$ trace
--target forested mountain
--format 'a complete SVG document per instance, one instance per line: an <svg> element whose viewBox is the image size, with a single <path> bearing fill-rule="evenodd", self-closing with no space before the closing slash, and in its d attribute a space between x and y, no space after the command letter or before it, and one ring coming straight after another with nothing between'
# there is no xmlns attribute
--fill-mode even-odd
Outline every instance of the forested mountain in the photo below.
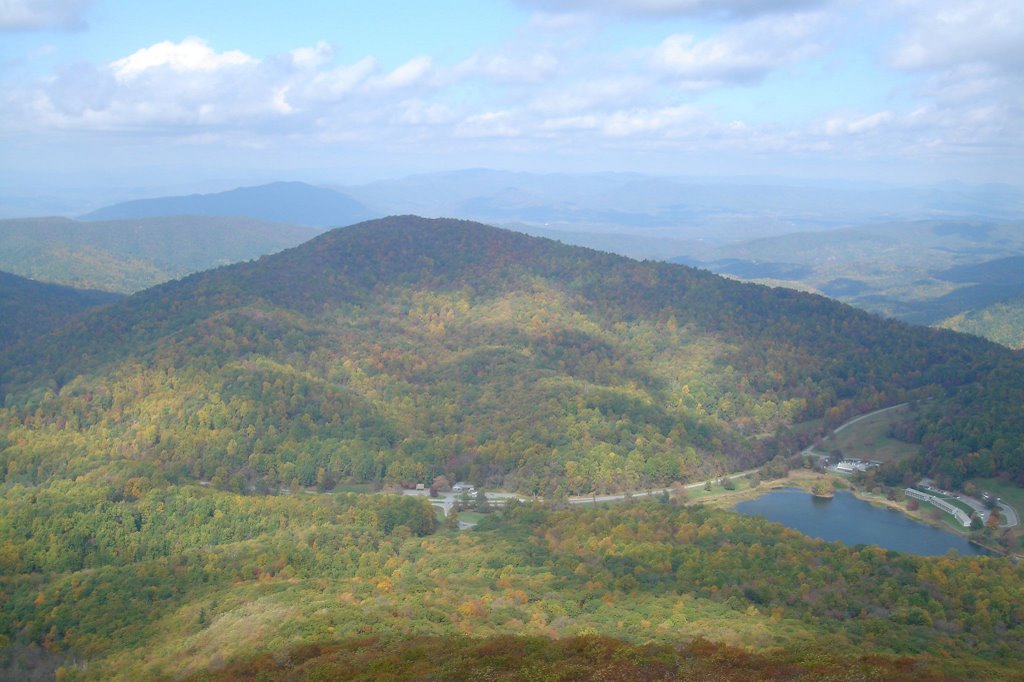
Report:
<svg viewBox="0 0 1024 682"><path fill-rule="evenodd" d="M297 182L276 182L265 185L239 188L225 192L134 200L99 209L82 216L82 220L106 220L188 215L219 216L245 216L264 220L316 227L330 227L348 224L371 217L373 213L354 199L338 191Z"/></svg>
<svg viewBox="0 0 1024 682"><path fill-rule="evenodd" d="M203 273L153 288L83 319L43 341L11 348L3 355L0 393L9 394L2 420L8 445L2 452L4 481L29 483L82 476L182 481L201 479L244 492L335 481L421 482L441 474L548 496L659 485L759 464L798 445L788 426L821 415L834 424L851 414L914 397L936 397L902 433L925 446L915 470L951 478L1004 473L1024 482L1022 452L1024 377L1021 357L980 339L883 320L824 298L735 282L682 266L634 261L467 222L397 217L332 231L280 254Z"/></svg>
<svg viewBox="0 0 1024 682"><path fill-rule="evenodd" d="M907 465L948 478L1001 472L1020 477L1024 369L1020 356L982 339L885 320L822 297L732 281L689 267L627 259L472 223L405 216L334 230L287 251L168 282L70 320L55 332L2 347L0 362L0 676L55 675L63 679L309 679L382 675L445 678L602 674L607 680L697 676L709 679L1012 679L1024 661L1024 569L1000 557L916 557L813 540L760 519L661 501L593 509L553 509L565 493L640 488L745 467L801 447L789 425L817 415L834 425L852 413L907 399L922 399L901 434L922 443L924 455ZM470 532L442 531L427 500L401 496L299 492L304 485L330 492L337 482L423 482L437 474L544 495L549 506L514 503ZM898 482L907 468L882 473Z"/></svg>
<svg viewBox="0 0 1024 682"><path fill-rule="evenodd" d="M161 218L83 222L58 217L0 220L0 268L25 277L81 288L129 293L198 271L271 253L302 243L318 233L311 228L238 217L176 216Z"/></svg>
<svg viewBox="0 0 1024 682"><path fill-rule="evenodd" d="M0 347L7 346L39 336L57 327L73 315L94 307L108 304L120 299L120 295L107 292L76 289L59 285L38 282L0 271Z"/></svg>
<svg viewBox="0 0 1024 682"><path fill-rule="evenodd" d="M744 279L819 292L867 310L917 324L941 326L976 333L1017 349L1024 343L1024 326L1013 312L1024 293L1024 225L1018 222L998 222L971 220L942 220L875 224L829 231L797 233L702 249L672 260Z"/></svg>
<svg viewBox="0 0 1024 682"><path fill-rule="evenodd" d="M605 670L605 679L661 679L672 674L700 679L871 680L1018 679L1024 654L1020 636L1024 615L1024 569L1004 559L980 557L916 557L869 547L822 543L765 521L728 512L653 503L558 511L516 505L469 533L435 532L436 520L423 498L353 494L244 496L204 488L54 481L42 486L6 486L0 509L0 674L24 680L27 658L67 679L209 679L218 668L223 679L373 679L381 678L472 679L471 674L519 673L517 680L547 671L588 679L588 670Z"/></svg>
<svg viewBox="0 0 1024 682"><path fill-rule="evenodd" d="M962 311L939 322L937 326L984 337L1014 349L1024 350L1024 296L1005 299L979 308Z"/></svg>

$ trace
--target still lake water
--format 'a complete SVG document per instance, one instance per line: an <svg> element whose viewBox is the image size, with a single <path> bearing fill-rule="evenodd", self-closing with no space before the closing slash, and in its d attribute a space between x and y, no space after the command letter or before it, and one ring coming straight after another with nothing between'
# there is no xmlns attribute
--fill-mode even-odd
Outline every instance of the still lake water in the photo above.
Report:
<svg viewBox="0 0 1024 682"><path fill-rule="evenodd" d="M840 541L847 545L870 544L893 550L926 556L944 555L951 548L963 555L988 555L987 551L971 544L965 539L952 533L917 522L894 510L876 507L856 498L849 491L837 491L831 500L819 499L800 489L783 489L768 493L756 499L738 503L735 510L746 515L756 515L784 525L809 536L829 541Z"/></svg>

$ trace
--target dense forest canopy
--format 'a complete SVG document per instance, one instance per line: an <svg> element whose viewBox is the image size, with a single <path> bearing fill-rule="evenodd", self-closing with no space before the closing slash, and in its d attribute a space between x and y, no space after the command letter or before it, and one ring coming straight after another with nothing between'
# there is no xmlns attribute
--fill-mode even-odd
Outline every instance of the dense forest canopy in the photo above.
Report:
<svg viewBox="0 0 1024 682"><path fill-rule="evenodd" d="M56 328L67 322L68 318L81 312L119 300L121 295L102 291L84 290L36 281L0 271L0 348L32 339Z"/></svg>
<svg viewBox="0 0 1024 682"><path fill-rule="evenodd" d="M616 638L601 646L631 652L630 660L656 669L686 649L683 665L708 674L751 666L771 679L821 678L854 679L960 678L1011 679L1024 657L1021 637L1024 597L1021 569L1003 559L979 557L916 557L869 547L823 543L754 517L652 501L606 508L554 511L536 506L514 506L470 532L437 532L435 518L424 500L381 495L245 496L192 486L134 491L125 497L112 486L54 483L39 489L11 486L0 514L0 637L84 679L176 677L224 667L223 675L285 670L315 656L296 649L329 643L317 665L343 666L347 656L328 656L340 648L372 668L395 657L418 670L427 664L414 651L448 640L454 658L435 659L441 675L461 658L453 652L476 646L461 637ZM525 650L513 638L480 652L495 665L514 668L574 659L573 651L536 641ZM499 657L509 646L522 657L518 663Z"/></svg>
<svg viewBox="0 0 1024 682"><path fill-rule="evenodd" d="M414 483L442 474L535 494L580 493L660 485L753 466L799 445L789 426L822 415L832 425L852 414L909 399L935 398L918 421L901 427L906 438L924 444L924 457L904 467L954 477L1005 474L1024 481L1022 449L1024 378L1022 357L981 339L887 321L817 296L729 281L685 266L636 261L461 221L396 217L332 231L289 251L161 285L76 321L55 336L7 349L0 367L3 480L26 483L87 475L211 481L244 492L344 480Z"/></svg>
<svg viewBox="0 0 1024 682"><path fill-rule="evenodd" d="M156 677L335 674L351 661L426 674L472 676L483 670L550 669L559 661L590 670L599 651L630 660L607 675L684 674L840 679L853 669L864 679L977 675L1002 679L1020 668L1023 582L1018 566L996 558L917 558L873 548L822 543L757 519L662 501L604 509L556 510L564 495L659 486L749 467L798 451L807 435L793 424L817 417L831 427L858 413L905 400L918 403L895 431L921 446L921 455L877 474L891 485L925 472L953 481L971 475L1021 477L1022 357L981 339L888 321L820 297L731 281L683 266L637 261L461 221L397 217L335 230L280 254L189 276L71 317L46 334L5 344L0 360L0 675L45 670L66 678ZM445 530L424 498L330 492L338 483L413 484L441 475L543 496L549 506L512 504L468 533Z"/></svg>

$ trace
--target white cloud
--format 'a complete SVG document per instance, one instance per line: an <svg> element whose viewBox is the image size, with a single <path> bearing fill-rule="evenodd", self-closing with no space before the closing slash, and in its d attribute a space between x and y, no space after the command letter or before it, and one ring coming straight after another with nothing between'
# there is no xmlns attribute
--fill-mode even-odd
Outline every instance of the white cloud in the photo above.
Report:
<svg viewBox="0 0 1024 682"><path fill-rule="evenodd" d="M384 90L390 90L409 87L419 84L429 75L433 68L433 60L427 56L418 56L397 67L388 74L373 78L369 83L372 87Z"/></svg>
<svg viewBox="0 0 1024 682"><path fill-rule="evenodd" d="M677 20L650 47L626 50L603 45L599 18L578 21L580 14L559 14L547 33L534 29L538 15L527 21L521 37L449 65L423 54L393 67L371 55L341 64L331 44L324 41L262 57L209 44L200 38L159 42L104 65L67 65L31 82L9 78L0 94L0 131L46 135L54 130L98 132L111 137L128 133L135 139L185 140L195 144L274 149L278 145L327 149L330 144L346 145L376 157L380 149L428 150L441 155L468 148L506 154L551 152L599 156L607 150L665 157L673 152L757 154L905 155L964 150L1005 149L1021 142L1019 121L1024 89L1009 57L996 58L980 48L957 48L965 58L950 64L915 48L901 58L900 92L861 106L843 101L833 107L810 88L801 95L788 79L828 69L834 60L817 59L808 67L800 62L823 55L842 39L842 13L833 6L833 13L768 14L724 23L703 22L690 29ZM748 100L738 107L733 103L744 92L711 92L712 88L760 83L774 71L780 72L753 95L766 100L764 110L753 113ZM901 24L907 32L893 48L893 64L906 46L926 44L919 34L932 19L915 16ZM806 98L777 109L771 100L774 85L785 80L785 96ZM590 4L554 3L550 8L585 10ZM807 114L788 113L807 102Z"/></svg>
<svg viewBox="0 0 1024 682"><path fill-rule="evenodd" d="M189 37L178 43L166 41L139 50L125 58L113 62L111 66L116 77L121 80L129 80L151 70L165 68L178 72L209 72L228 67L255 64L257 60L246 54L236 50L218 53L211 49L201 38Z"/></svg>
<svg viewBox="0 0 1024 682"><path fill-rule="evenodd" d="M824 123L824 132L829 136L846 135L859 135L869 133L892 121L894 117L891 111L884 111L854 119L842 117L831 118Z"/></svg>
<svg viewBox="0 0 1024 682"><path fill-rule="evenodd" d="M356 131L366 139L393 126L434 126L461 118L436 101L407 99L410 87L430 90L435 68L429 56L417 57L386 72L372 55L350 64L334 65L331 45L323 42L260 60L239 50L218 51L196 36L178 42L164 41L138 50L127 56L102 66L77 65L64 67L48 79L0 95L0 105L10 114L0 125L9 130L42 130L145 131L157 135L201 140L209 132L215 139L254 140L282 135L348 135Z"/></svg>
<svg viewBox="0 0 1024 682"><path fill-rule="evenodd" d="M397 114L392 118L393 122L401 125L420 126L437 126L452 122L455 118L454 114L446 105L415 99L405 101L399 104Z"/></svg>
<svg viewBox="0 0 1024 682"><path fill-rule="evenodd" d="M515 124L513 112L509 111L488 111L480 114L472 115L466 118L456 126L453 134L457 137L517 137L523 134L521 128Z"/></svg>
<svg viewBox="0 0 1024 682"><path fill-rule="evenodd" d="M668 129L677 128L692 122L699 117L695 108L685 106L651 109L642 109L616 112L612 114L604 121L602 129L605 134L614 137L623 137L646 133L662 132Z"/></svg>
<svg viewBox="0 0 1024 682"><path fill-rule="evenodd" d="M292 63L297 67L309 69L315 69L320 67L327 63L332 59L334 52L333 47L325 41L319 41L315 47L303 47L292 50L290 54Z"/></svg>
<svg viewBox="0 0 1024 682"><path fill-rule="evenodd" d="M750 83L759 81L770 71L816 54L824 50L820 40L826 19L822 14L803 14L784 18L763 18L727 28L720 33L701 40L691 34L675 34L668 37L652 52L652 63L665 75L683 88L698 89L729 83Z"/></svg>
<svg viewBox="0 0 1024 682"><path fill-rule="evenodd" d="M546 89L531 100L530 108L543 113L565 115L596 110L604 110L620 108L623 102L634 101L644 95L654 85L648 80L633 76L618 76L616 77L598 78L568 85L560 83L558 87Z"/></svg>
<svg viewBox="0 0 1024 682"><path fill-rule="evenodd" d="M581 115L579 116L567 116L548 119L541 122L539 128L543 132L560 132L593 130L601 127L601 118L596 115Z"/></svg>
<svg viewBox="0 0 1024 682"><path fill-rule="evenodd" d="M1024 111L1024 4L1017 0L901 0L892 11L906 29L896 40L889 55L889 64L915 78L914 95L924 104L905 117L903 123L920 134L922 146L930 148L1010 150L1015 148L1019 154L1024 138L1021 116Z"/></svg>
<svg viewBox="0 0 1024 682"><path fill-rule="evenodd" d="M12 31L17 30L66 29L80 29L85 27L84 16L93 4L92 0L0 0L0 30Z"/></svg>
<svg viewBox="0 0 1024 682"><path fill-rule="evenodd" d="M559 60L549 52L542 51L521 57L498 53L477 53L456 65L451 71L452 76L459 79L482 77L495 82L514 83L534 83L543 81L555 74L558 70Z"/></svg>
<svg viewBox="0 0 1024 682"><path fill-rule="evenodd" d="M372 57L365 57L352 64L340 66L326 71L316 73L306 87L307 97L312 100L327 101L336 99L351 92L368 79L379 67L377 60Z"/></svg>
<svg viewBox="0 0 1024 682"><path fill-rule="evenodd" d="M286 85L276 88L273 92L273 107L279 112L283 114L289 114L294 112L294 109L287 100L287 97L290 87Z"/></svg>
<svg viewBox="0 0 1024 682"><path fill-rule="evenodd" d="M960 0L929 0L903 3L903 7L909 14L910 29L899 42L892 56L892 65L902 69L935 69L980 62L991 64L1007 70L1024 70L1024 4L1018 0L974 0L967 2Z"/></svg>

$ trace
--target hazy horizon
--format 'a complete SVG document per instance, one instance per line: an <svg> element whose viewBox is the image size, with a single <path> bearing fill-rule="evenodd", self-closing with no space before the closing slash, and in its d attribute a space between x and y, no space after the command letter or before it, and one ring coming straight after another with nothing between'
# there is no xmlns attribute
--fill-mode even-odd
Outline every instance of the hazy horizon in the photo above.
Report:
<svg viewBox="0 0 1024 682"><path fill-rule="evenodd" d="M683 0L492 0L472 7L450 0L425 6L400 1L279 7L272 3L218 4L216 11L191 1L144 7L111 0L17 1L0 6L0 78L6 115L0 126L0 172L7 195L60 197L107 191L106 200L226 189L278 180L350 185L416 174L482 167L524 172L633 172L667 177L814 179L911 185L946 182L1019 184L1022 175L1021 60L1024 55L1024 9L1017 3L995 0L965 3L904 1L882 9L838 0L777 0L762 3Z"/></svg>

